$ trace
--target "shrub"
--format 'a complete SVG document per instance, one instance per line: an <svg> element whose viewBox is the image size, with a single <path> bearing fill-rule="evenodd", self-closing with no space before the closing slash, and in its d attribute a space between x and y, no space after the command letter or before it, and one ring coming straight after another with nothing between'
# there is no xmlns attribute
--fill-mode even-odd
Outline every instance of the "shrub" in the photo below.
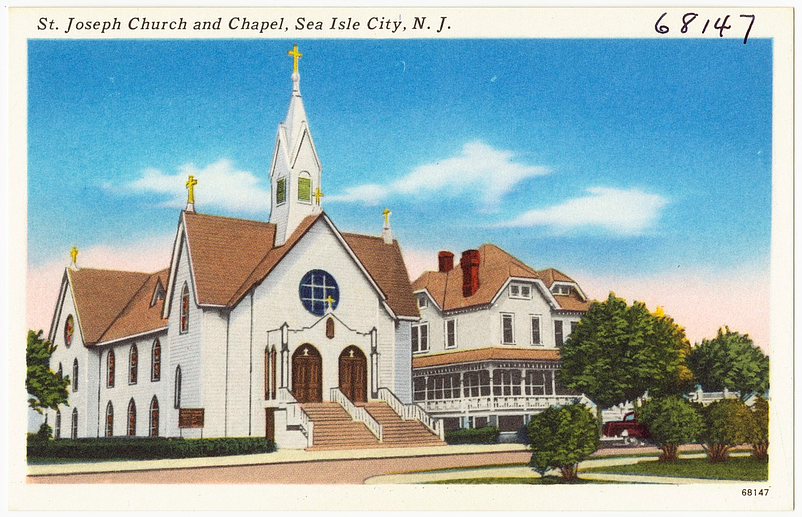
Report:
<svg viewBox="0 0 802 517"><path fill-rule="evenodd" d="M637 410L637 420L648 427L653 439L661 446L662 452L659 461L672 462L677 461L677 450L679 445L697 441L703 430L703 419L698 409L694 404L679 396L668 396L649 399L643 406Z"/></svg>
<svg viewBox="0 0 802 517"><path fill-rule="evenodd" d="M551 469L559 469L564 480L569 481L577 479L577 466L579 462L597 450L599 442L596 418L586 407L576 404L560 407L550 407L535 416L526 428L532 452L530 466L542 476Z"/></svg>
<svg viewBox="0 0 802 517"><path fill-rule="evenodd" d="M494 426L487 426L480 428L474 428L446 431L445 436L445 441L450 444L490 444L497 443L499 434L498 428Z"/></svg>
<svg viewBox="0 0 802 517"><path fill-rule="evenodd" d="M42 423L37 432L33 437L35 437L35 441L45 442L52 438L53 434L52 429L47 423Z"/></svg>
<svg viewBox="0 0 802 517"><path fill-rule="evenodd" d="M749 441L752 445L753 449L753 455L756 459L765 460L768 458L768 444L769 422L769 405L767 400L759 395L752 409L752 430Z"/></svg>
<svg viewBox="0 0 802 517"><path fill-rule="evenodd" d="M221 438L199 439L167 438L121 438L97 438L52 440L48 441L28 440L27 454L28 458L45 457L55 458L118 459L156 459L235 455L273 452L276 444L264 438Z"/></svg>
<svg viewBox="0 0 802 517"><path fill-rule="evenodd" d="M704 408L703 413L705 427L702 436L708 456L708 461L712 463L726 461L730 449L737 445L749 442L753 434L753 426L752 411L739 399L723 399L715 402Z"/></svg>

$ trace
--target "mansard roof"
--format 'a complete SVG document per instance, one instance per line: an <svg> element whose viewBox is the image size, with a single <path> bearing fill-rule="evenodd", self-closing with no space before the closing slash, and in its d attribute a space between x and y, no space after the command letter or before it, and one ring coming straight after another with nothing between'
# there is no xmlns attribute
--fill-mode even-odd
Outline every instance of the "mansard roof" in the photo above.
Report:
<svg viewBox="0 0 802 517"><path fill-rule="evenodd" d="M88 345L125 338L165 327L168 323L161 317L163 298L151 305L153 290L157 282L166 280L167 269L152 274L136 272L83 268L77 270L67 269L67 277L74 297L78 319L84 342Z"/></svg>
<svg viewBox="0 0 802 517"><path fill-rule="evenodd" d="M560 361L560 349L543 349L502 347L487 347L475 349L421 356L413 356L412 361L412 368L420 368L476 362L482 361L503 360Z"/></svg>
<svg viewBox="0 0 802 517"><path fill-rule="evenodd" d="M426 290L432 297L442 310L452 310L490 304L509 279L514 278L541 280L547 289L551 287L555 281L574 282L570 277L553 268L537 271L497 246L488 243L479 247L479 289L470 297L463 296L462 285L463 270L458 263L450 272L427 271L412 283L412 291ZM561 310L586 311L590 304L573 288L571 295L553 296Z"/></svg>

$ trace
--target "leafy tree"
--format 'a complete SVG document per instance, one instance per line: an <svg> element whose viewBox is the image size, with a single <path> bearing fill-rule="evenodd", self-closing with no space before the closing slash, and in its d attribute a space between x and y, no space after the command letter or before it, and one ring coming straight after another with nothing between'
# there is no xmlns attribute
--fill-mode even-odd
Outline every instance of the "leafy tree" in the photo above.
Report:
<svg viewBox="0 0 802 517"><path fill-rule="evenodd" d="M769 412L769 405L767 400L759 395L752 409L752 432L749 440L753 447L753 456L757 459L762 460L766 460L768 456Z"/></svg>
<svg viewBox="0 0 802 517"><path fill-rule="evenodd" d="M739 391L743 400L752 392L765 393L769 387L769 359L760 348L755 346L748 334L740 334L725 327L719 329L716 337L711 340L705 339L692 349L688 357L688 364L698 382L705 391L721 391L726 388L735 391Z"/></svg>
<svg viewBox="0 0 802 517"><path fill-rule="evenodd" d="M26 358L27 364L26 385L27 393L31 396L28 400L29 406L41 414L43 409L51 409L56 410L60 404L68 405L68 387L71 381L67 375L61 378L50 369L50 359L56 348L50 341L42 339L42 331L36 332L29 330L27 337Z"/></svg>
<svg viewBox="0 0 802 517"><path fill-rule="evenodd" d="M595 417L584 405L572 404L561 407L550 407L535 416L527 426L527 432L532 452L530 466L542 476L551 469L559 469L563 480L570 481L577 479L577 464L598 449L599 441Z"/></svg>
<svg viewBox="0 0 802 517"><path fill-rule="evenodd" d="M673 462L677 460L677 454L678 446L687 443L696 442L703 430L703 419L696 405L679 396L666 396L651 399L645 402L642 407L637 410L637 420L648 427L653 439L662 447L662 453L659 460L666 462Z"/></svg>
<svg viewBox="0 0 802 517"><path fill-rule="evenodd" d="M609 407L636 399L648 391L653 396L681 393L690 389L691 373L684 366L684 359L691 348L683 329L659 309L652 315L643 303L637 301L631 306L611 292L606 301L593 303L561 349L561 369L558 373L559 379L567 388L583 392L601 407Z"/></svg>
<svg viewBox="0 0 802 517"><path fill-rule="evenodd" d="M740 399L723 399L713 403L703 409L704 429L701 438L705 445L709 462L713 463L727 461L729 450L738 445L748 442L753 435L753 416L751 411Z"/></svg>

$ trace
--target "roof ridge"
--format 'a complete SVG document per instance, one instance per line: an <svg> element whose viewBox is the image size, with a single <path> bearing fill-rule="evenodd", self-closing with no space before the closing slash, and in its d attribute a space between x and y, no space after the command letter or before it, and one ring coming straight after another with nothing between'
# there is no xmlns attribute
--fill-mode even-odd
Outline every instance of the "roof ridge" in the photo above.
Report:
<svg viewBox="0 0 802 517"><path fill-rule="evenodd" d="M126 310L133 302L137 296L148 283L154 275L149 275L138 289L134 292L129 300L117 314L110 322L97 339L96 343L101 342L106 333L109 331L114 324Z"/></svg>
<svg viewBox="0 0 802 517"><path fill-rule="evenodd" d="M194 212L190 212L192 213L187 213L192 217L198 216L199 217L205 217L225 219L239 221L252 224L259 225L276 225L273 223L251 219L240 218L220 215Z"/></svg>
<svg viewBox="0 0 802 517"><path fill-rule="evenodd" d="M76 272L85 271L97 271L117 273L128 273L133 274L146 275L150 276L154 274L160 273L166 269L169 270L169 267L158 271L152 272L136 271L117 269L94 268L86 267L82 267L77 269L71 270L68 266L66 269Z"/></svg>

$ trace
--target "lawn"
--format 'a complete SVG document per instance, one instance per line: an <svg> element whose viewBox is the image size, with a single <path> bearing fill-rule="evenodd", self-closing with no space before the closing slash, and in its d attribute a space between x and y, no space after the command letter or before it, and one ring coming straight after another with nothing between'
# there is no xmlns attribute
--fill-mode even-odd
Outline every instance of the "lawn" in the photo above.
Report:
<svg viewBox="0 0 802 517"><path fill-rule="evenodd" d="M456 479L433 481L426 484L524 484L543 485L570 484L609 483L605 481L597 481L581 479L576 480L569 483L564 482L560 476L532 477L494 477L478 478Z"/></svg>
<svg viewBox="0 0 802 517"><path fill-rule="evenodd" d="M768 479L768 463L749 457L731 457L724 463L708 463L705 458L681 459L674 463L667 463L652 461L626 465L586 468L581 470L580 477L582 472L600 472L624 474L631 474L678 477L731 480L763 481Z"/></svg>

